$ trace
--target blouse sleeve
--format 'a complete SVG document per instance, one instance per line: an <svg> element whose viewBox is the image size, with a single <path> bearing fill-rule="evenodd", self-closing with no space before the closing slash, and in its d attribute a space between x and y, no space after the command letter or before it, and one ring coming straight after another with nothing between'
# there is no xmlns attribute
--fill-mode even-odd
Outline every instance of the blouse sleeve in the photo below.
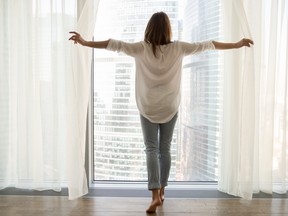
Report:
<svg viewBox="0 0 288 216"><path fill-rule="evenodd" d="M206 51L207 50L212 50L216 48L212 42L213 41L203 41L205 42L190 43L184 42L180 42L180 46L182 51L185 56L195 54Z"/></svg>
<svg viewBox="0 0 288 216"><path fill-rule="evenodd" d="M130 56L134 57L138 54L142 52L144 50L143 46L141 42L132 43L128 43L123 41L118 40L110 39L108 44L106 48L108 50L113 51L122 52Z"/></svg>

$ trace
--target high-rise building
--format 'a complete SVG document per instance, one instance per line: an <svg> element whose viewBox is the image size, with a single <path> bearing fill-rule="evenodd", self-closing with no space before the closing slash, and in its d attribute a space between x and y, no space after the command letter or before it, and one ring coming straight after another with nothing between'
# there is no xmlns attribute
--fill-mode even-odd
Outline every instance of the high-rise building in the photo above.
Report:
<svg viewBox="0 0 288 216"><path fill-rule="evenodd" d="M181 106L181 122L179 126L180 138L178 143L179 149L178 156L180 161L178 169L179 173L185 180L194 181L217 181L218 161L218 145L221 139L221 91L221 76L219 62L219 52L211 51L200 54L187 57L183 65L183 71L182 84L183 96ZM208 0L204 1L198 0L187 0L187 4L184 15L183 22L183 33L184 39L193 42L209 40L217 40L220 36L220 5L219 0Z"/></svg>
<svg viewBox="0 0 288 216"><path fill-rule="evenodd" d="M146 156L144 150L144 146L140 124L139 114L135 100L134 88L135 71L133 59L122 54L108 53L105 58L96 56L94 60L96 69L100 74L103 69L100 65L104 65L108 63L111 70L107 72L105 68L103 73L109 73L110 81L109 79L110 91L110 99L105 98L105 93L101 93L99 89L94 92L94 180L109 180L142 181L146 181ZM149 0L145 1L129 0L124 0L120 1L114 0L104 2L109 9L109 14L113 14L114 19L109 23L110 28L115 29L114 36L127 42L131 42L143 40L144 36L144 32L148 21L152 14L157 11L164 11L169 15L174 35L178 36L178 1L161 1ZM173 139L172 156L175 162L176 154L176 138ZM175 164L171 170L171 179L175 178ZM97 79L97 72L94 78Z"/></svg>

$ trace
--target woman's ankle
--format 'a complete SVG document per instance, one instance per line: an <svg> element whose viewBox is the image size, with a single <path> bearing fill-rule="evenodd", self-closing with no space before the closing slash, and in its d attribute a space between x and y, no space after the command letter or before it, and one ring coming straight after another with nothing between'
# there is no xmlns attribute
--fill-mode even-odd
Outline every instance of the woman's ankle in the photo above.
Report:
<svg viewBox="0 0 288 216"><path fill-rule="evenodd" d="M165 187L164 186L160 188L160 194L159 195L162 202L164 201L164 199Z"/></svg>
<svg viewBox="0 0 288 216"><path fill-rule="evenodd" d="M152 199L155 200L159 199L160 189L153 189L151 190L152 194Z"/></svg>

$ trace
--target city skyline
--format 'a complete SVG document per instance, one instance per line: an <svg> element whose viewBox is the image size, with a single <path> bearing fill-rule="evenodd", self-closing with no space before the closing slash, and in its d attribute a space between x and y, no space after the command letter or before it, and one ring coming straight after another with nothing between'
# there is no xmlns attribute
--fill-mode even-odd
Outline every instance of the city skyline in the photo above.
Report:
<svg viewBox="0 0 288 216"><path fill-rule="evenodd" d="M134 93L135 88L134 85L135 71L133 59L120 53L107 52L103 53L95 53L94 66L95 75L94 90L94 180L146 181L146 162L138 109L135 102ZM129 42L143 40L143 33L147 23L152 13L161 9L167 13L170 18L174 39L178 40L183 39L189 40L206 39L203 34L195 38L195 25L186 26L187 31L183 33L183 25L187 24L180 19L180 14L188 21L191 14L183 11L179 12L179 8L184 11L183 5L179 6L178 1L153 1L152 6L150 1L134 1L128 0L122 2L117 8L117 1L109 1L103 8L108 7L113 15L109 25L114 31L111 37ZM174 133L171 150L172 156L172 162L170 180L175 181L190 181L201 180L202 175L204 181L214 181L216 177L216 169L209 174L204 172L203 169L209 170L207 164L212 163L215 158L215 152L210 153L208 160L204 161L205 157L193 160L189 157L207 153L212 150L206 147L214 144L200 146L199 136L203 136L204 131L207 138L211 133L207 128L203 130L203 125L195 125L195 115L185 116L182 113ZM197 58L186 59L183 71L187 70L187 65L195 65L188 67L191 71L188 91L184 89L185 96L192 97L190 89L194 84L195 75L191 75L199 72L199 68L204 64L209 64L215 60L203 56L201 61ZM181 103L180 111L184 109L191 110L191 103ZM209 16L204 9L200 13L199 19L206 19L204 15ZM199 95L195 94L189 101L199 100ZM203 132L199 135L194 131L198 131L202 126ZM94 34L100 37L104 37L105 33L101 36L97 32ZM207 88L207 86L202 86L198 90ZM190 125L192 121L195 128L186 125ZM211 5L218 0L211 0ZM188 123L182 118L191 120ZM112 30L106 26L108 32ZM202 91L202 97L206 93ZM208 140L204 138L204 143Z"/></svg>

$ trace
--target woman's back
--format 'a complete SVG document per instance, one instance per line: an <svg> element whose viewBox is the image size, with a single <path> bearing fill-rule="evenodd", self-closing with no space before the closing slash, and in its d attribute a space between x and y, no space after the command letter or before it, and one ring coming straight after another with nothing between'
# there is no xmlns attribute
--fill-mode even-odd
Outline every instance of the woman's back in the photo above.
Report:
<svg viewBox="0 0 288 216"><path fill-rule="evenodd" d="M181 79L182 63L184 56L204 51L208 49L214 49L214 45L211 41L200 43L189 43L177 41L163 45L157 46L154 54L151 44L144 41L136 43L128 43L121 41L110 39L109 43L106 49L113 51L123 52L124 53L135 58L136 72L136 79L135 84L137 105L140 112L143 116L153 122L163 123L171 120L177 111L180 103L180 89Z"/></svg>

